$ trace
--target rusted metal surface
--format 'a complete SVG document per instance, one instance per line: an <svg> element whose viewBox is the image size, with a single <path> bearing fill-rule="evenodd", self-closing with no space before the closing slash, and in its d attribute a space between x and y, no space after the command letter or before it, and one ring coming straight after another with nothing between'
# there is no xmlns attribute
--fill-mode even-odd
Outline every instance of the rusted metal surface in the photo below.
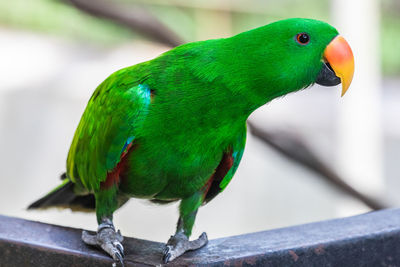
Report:
<svg viewBox="0 0 400 267"><path fill-rule="evenodd" d="M207 246L197 251L188 253L166 266L345 266L400 266L400 209L373 212L348 218L326 221L267 231L211 240ZM81 230L51 225L8 217L0 216L0 266L110 266L114 262L100 251L89 247L81 242ZM125 262L126 266L161 266L163 244L149 241L130 238L126 238L124 242L127 256Z"/></svg>

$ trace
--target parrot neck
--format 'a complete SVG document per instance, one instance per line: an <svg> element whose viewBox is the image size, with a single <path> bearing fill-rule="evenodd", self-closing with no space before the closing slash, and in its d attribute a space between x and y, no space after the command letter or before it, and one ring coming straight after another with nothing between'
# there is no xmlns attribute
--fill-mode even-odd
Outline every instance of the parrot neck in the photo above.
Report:
<svg viewBox="0 0 400 267"><path fill-rule="evenodd" d="M258 40L262 34L256 33L253 30L225 39L214 40L215 58L213 63L214 73L220 73L221 82L225 85L232 95L231 103L237 103L239 109L249 116L254 110L276 98L298 90L304 87L304 86L288 82L288 70L289 66L282 66L278 64L279 60L279 54L274 47L259 47L262 41Z"/></svg>
<svg viewBox="0 0 400 267"><path fill-rule="evenodd" d="M230 38L209 40L185 44L169 51L152 61L156 65L149 65L151 72L156 79L147 81L152 88L158 88L160 81L168 81L176 86L156 92L156 98L159 104L165 103L169 106L173 105L176 112L180 114L187 114L191 116L202 116L207 123L215 125L223 121L233 121L244 122L253 111L275 98L296 90L293 85L285 81L285 75L280 72L278 63L268 64L280 61L276 59L276 53L266 54L266 49L260 49L258 44L262 43L257 38L262 34L248 34L254 31L249 31ZM273 46L268 50L273 51Z"/></svg>

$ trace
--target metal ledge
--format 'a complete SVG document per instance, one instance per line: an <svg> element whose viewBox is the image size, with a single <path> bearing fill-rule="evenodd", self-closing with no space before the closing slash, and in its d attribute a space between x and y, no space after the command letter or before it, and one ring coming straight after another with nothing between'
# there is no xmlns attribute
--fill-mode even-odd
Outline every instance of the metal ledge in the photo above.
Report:
<svg viewBox="0 0 400 267"><path fill-rule="evenodd" d="M188 253L166 266L342 266L400 266L400 209L389 209L347 218L338 219L267 231L211 240L207 246L198 251ZM81 240L81 230L19 219L4 216L0 216L0 266L39 266L44 267L49 266L112 266L113 261L100 251L86 246ZM162 243L148 241L131 238L125 238L124 244L127 255L125 261L126 266L160 266L163 247Z"/></svg>

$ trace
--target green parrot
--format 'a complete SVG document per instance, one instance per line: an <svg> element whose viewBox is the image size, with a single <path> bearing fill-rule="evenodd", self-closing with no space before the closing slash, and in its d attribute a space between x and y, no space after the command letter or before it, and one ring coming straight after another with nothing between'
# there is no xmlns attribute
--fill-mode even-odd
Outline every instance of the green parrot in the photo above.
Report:
<svg viewBox="0 0 400 267"><path fill-rule="evenodd" d="M187 251L200 248L207 243L207 236L204 232L197 240L189 241L198 209L210 201L227 187L239 165L246 143L246 120L252 112L273 99L304 88L316 83L326 86L332 86L342 83L342 95L346 92L352 80L354 69L353 54L348 44L335 28L326 23L316 20L295 18L275 22L231 37L188 43L170 50L154 59L116 71L97 87L89 101L77 129L69 151L66 169L61 185L42 198L30 205L29 208L66 207L75 210L90 210L96 212L98 224L97 234L92 235L83 230L82 239L86 244L99 246L115 260L123 263L124 252L121 233L115 230L113 223L113 213L132 197L146 199L161 204L180 200L178 224L175 233L168 241L164 251L163 262L169 262Z"/></svg>

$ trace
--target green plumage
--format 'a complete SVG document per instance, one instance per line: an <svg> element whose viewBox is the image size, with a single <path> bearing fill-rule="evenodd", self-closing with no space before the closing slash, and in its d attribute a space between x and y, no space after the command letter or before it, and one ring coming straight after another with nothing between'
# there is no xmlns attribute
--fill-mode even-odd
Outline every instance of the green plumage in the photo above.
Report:
<svg viewBox="0 0 400 267"><path fill-rule="evenodd" d="M271 24L228 38L189 43L173 49L152 60L117 71L109 77L96 89L89 102L77 129L69 152L67 164L67 176L75 185L75 194L95 194L98 220L110 215L130 197L145 198L163 202L182 200L180 210L185 234L190 235L198 207L226 188L237 168L244 150L246 134L246 120L255 109L275 98L304 88L314 83L322 65L322 55L326 46L338 33L334 28L323 22L304 19L290 19ZM308 45L299 44L295 39L297 33L307 32L311 38ZM117 170L119 178L109 185L111 174Z"/></svg>

